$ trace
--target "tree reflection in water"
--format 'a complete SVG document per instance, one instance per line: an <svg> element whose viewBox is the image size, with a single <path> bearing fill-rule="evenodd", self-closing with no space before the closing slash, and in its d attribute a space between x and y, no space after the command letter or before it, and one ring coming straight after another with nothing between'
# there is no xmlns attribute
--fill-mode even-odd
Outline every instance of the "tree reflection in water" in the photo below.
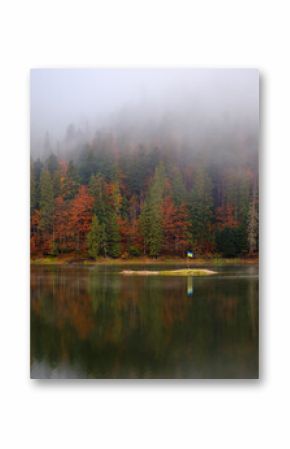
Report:
<svg viewBox="0 0 290 449"><path fill-rule="evenodd" d="M258 378L258 280L254 276L194 278L194 290L192 278L136 277L123 277L117 273L116 267L33 267L31 277L31 377L131 378Z"/></svg>

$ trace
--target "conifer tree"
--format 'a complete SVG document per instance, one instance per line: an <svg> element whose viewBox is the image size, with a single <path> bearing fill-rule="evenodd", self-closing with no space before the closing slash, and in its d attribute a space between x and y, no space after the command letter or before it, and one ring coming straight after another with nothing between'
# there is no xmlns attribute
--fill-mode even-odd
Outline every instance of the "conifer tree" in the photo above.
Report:
<svg viewBox="0 0 290 449"><path fill-rule="evenodd" d="M61 172L59 166L58 169L54 171L54 172L52 175L52 179L54 195L55 198L59 196L61 193Z"/></svg>
<svg viewBox="0 0 290 449"><path fill-rule="evenodd" d="M31 193L31 206L33 210L38 209L39 211L40 205L40 178L43 167L43 166L42 162L38 159L34 162L32 158L31 161L30 171L31 175L30 183Z"/></svg>
<svg viewBox="0 0 290 449"><path fill-rule="evenodd" d="M51 232L52 230L53 220L54 202L53 185L50 173L47 169L43 169L41 174L40 183L40 227L42 231Z"/></svg>
<svg viewBox="0 0 290 449"><path fill-rule="evenodd" d="M193 249L198 252L205 253L211 249L213 242L213 237L211 229L211 224L213 217L213 211L212 184L209 176L203 166L200 166L195 173L192 191L189 204L191 217L191 229Z"/></svg>
<svg viewBox="0 0 290 449"><path fill-rule="evenodd" d="M119 227L118 225L116 213L113 211L111 211L108 217L107 223L106 224L105 229L107 244L107 252L110 257L116 258L120 256L120 249L121 251L120 242L121 238L120 237Z"/></svg>
<svg viewBox="0 0 290 449"><path fill-rule="evenodd" d="M93 215L92 221L91 228L87 235L87 239L88 253L90 257L95 258L99 255L102 243L103 233L102 225L100 224L96 215Z"/></svg>
<svg viewBox="0 0 290 449"><path fill-rule="evenodd" d="M163 164L159 164L155 171L154 177L146 199L144 205L141 215L141 224L144 240L145 251L152 257L157 257L160 253L163 240L162 217L162 208L161 210L163 196L165 187L165 170Z"/></svg>
<svg viewBox="0 0 290 449"><path fill-rule="evenodd" d="M172 196L175 204L179 206L180 204L184 203L186 196L186 191L183 179L180 171L176 168L175 168L172 173Z"/></svg>
<svg viewBox="0 0 290 449"><path fill-rule="evenodd" d="M79 168L79 173L81 181L84 184L89 184L90 179L92 175L96 172L97 166L97 160L95 155L92 149L88 144L83 150L80 155L78 166Z"/></svg>
<svg viewBox="0 0 290 449"><path fill-rule="evenodd" d="M79 191L80 181L79 177L78 172L73 162L74 161L70 161L67 170L66 175L64 178L63 185L62 190L63 188L63 196L65 200L69 200L74 198L78 192Z"/></svg>
<svg viewBox="0 0 290 449"><path fill-rule="evenodd" d="M254 194L252 200L250 204L248 218L248 239L249 251L249 255L253 256L257 252L258 234L258 218L257 201L255 193Z"/></svg>
<svg viewBox="0 0 290 449"><path fill-rule="evenodd" d="M94 176L91 176L89 188L90 193L94 199L94 213L97 217L99 222L102 226L102 251L104 255L116 258L120 256L121 248L121 244L120 246L121 239L118 221L118 215L120 208L121 199L118 184L114 183L107 183L99 173Z"/></svg>
<svg viewBox="0 0 290 449"><path fill-rule="evenodd" d="M145 200L145 201L141 211L140 218L140 226L143 237L143 242L144 242L143 246L143 250L144 256L147 252L150 244L150 239L151 229L150 231L151 225L151 219L150 210L149 199Z"/></svg>
<svg viewBox="0 0 290 449"><path fill-rule="evenodd" d="M46 166L51 175L53 175L58 168L58 161L57 156L53 153L51 153L49 157L47 159L45 163Z"/></svg>
<svg viewBox="0 0 290 449"><path fill-rule="evenodd" d="M106 219L106 210L108 206L108 200L106 197L105 187L103 178L100 174L96 174L91 176L89 185L89 189L90 195L94 198L94 202L93 207L94 213L98 218L101 224L105 223Z"/></svg>

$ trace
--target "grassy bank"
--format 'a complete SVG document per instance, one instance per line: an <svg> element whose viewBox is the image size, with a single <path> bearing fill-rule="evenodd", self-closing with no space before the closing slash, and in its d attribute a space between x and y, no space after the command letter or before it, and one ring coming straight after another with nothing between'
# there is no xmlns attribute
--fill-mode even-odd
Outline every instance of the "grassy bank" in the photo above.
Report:
<svg viewBox="0 0 290 449"><path fill-rule="evenodd" d="M200 258L192 259L189 261L184 258L171 258L161 257L157 259L152 259L147 257L143 257L123 259L119 258L120 259L99 258L95 261L79 257L65 256L52 257L48 256L49 257L33 258L31 260L31 265L63 265L76 263L86 265L137 265L173 265L177 264L192 267L196 266L223 265L233 265L254 264L258 264L258 258L219 258L215 257L211 258Z"/></svg>

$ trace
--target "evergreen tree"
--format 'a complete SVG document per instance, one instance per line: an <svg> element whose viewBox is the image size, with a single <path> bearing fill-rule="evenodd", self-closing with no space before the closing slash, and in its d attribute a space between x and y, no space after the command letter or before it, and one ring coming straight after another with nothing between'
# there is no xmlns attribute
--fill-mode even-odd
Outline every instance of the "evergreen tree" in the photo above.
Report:
<svg viewBox="0 0 290 449"><path fill-rule="evenodd" d="M41 173L43 168L43 164L40 159L37 159L34 163L34 172L36 181L39 185Z"/></svg>
<svg viewBox="0 0 290 449"><path fill-rule="evenodd" d="M97 162L96 157L91 147L87 145L87 147L83 149L82 153L81 153L78 165L79 169L79 173L82 184L89 184L90 179L92 175L96 172L97 166Z"/></svg>
<svg viewBox="0 0 290 449"><path fill-rule="evenodd" d="M239 242L241 249L241 253L245 253L249 250L248 233L248 221L249 205L251 198L251 191L252 173L247 170L247 173L242 173L237 177L238 189L238 196L236 205L237 209L237 216L240 223L240 242Z"/></svg>
<svg viewBox="0 0 290 449"><path fill-rule="evenodd" d="M34 179L34 181L33 192L35 196L33 201L35 205L35 209L39 209L40 205L40 178L43 167L43 163L38 159L34 162L32 161L31 169Z"/></svg>
<svg viewBox="0 0 290 449"><path fill-rule="evenodd" d="M54 202L53 185L51 175L47 169L43 169L41 174L40 183L40 227L42 231L51 232L53 223Z"/></svg>
<svg viewBox="0 0 290 449"><path fill-rule="evenodd" d="M144 241L143 250L144 255L146 254L150 244L151 226L151 219L149 199L145 200L145 201L141 211L140 218L140 225L143 237L143 243Z"/></svg>
<svg viewBox="0 0 290 449"><path fill-rule="evenodd" d="M143 234L145 251L152 257L157 257L160 253L163 240L162 217L162 202L165 186L165 170L163 164L159 164L155 171L154 177L146 199L144 205L141 215L141 226Z"/></svg>
<svg viewBox="0 0 290 449"><path fill-rule="evenodd" d="M119 228L117 220L117 216L115 212L112 210L107 218L107 221L105 225L105 229L104 229L106 237L107 245L107 252L108 256L115 258L119 257L120 255L121 250L120 241L121 240L120 235Z"/></svg>
<svg viewBox="0 0 290 449"><path fill-rule="evenodd" d="M101 247L103 243L102 239L103 239L104 235L103 234L103 228L101 224L100 224L96 215L93 215L91 228L88 234L87 235L87 239L88 253L90 257L95 258L99 255Z"/></svg>
<svg viewBox="0 0 290 449"><path fill-rule="evenodd" d="M120 255L121 249L121 244L120 246L121 239L118 221L118 215L120 208L120 203L121 201L118 184L112 183L106 183L104 179L99 173L94 176L91 176L89 188L90 193L94 199L94 213L102 226L102 232L103 236L102 241L102 251L104 255L116 258Z"/></svg>
<svg viewBox="0 0 290 449"><path fill-rule="evenodd" d="M258 246L258 229L259 225L258 222L259 216L258 218L257 201L255 193L250 204L248 218L248 239L249 251L249 255L253 256L257 252Z"/></svg>
<svg viewBox="0 0 290 449"><path fill-rule="evenodd" d="M52 175L57 171L58 167L58 160L55 154L53 153L51 153L51 154L47 159L45 163L45 164L51 175Z"/></svg>
<svg viewBox="0 0 290 449"><path fill-rule="evenodd" d="M178 206L185 202L186 195L186 190L184 182L180 171L176 168L175 168L172 173L172 196L175 204Z"/></svg>
<svg viewBox="0 0 290 449"><path fill-rule="evenodd" d="M89 191L94 199L94 203L93 207L94 213L98 218L98 219L102 224L106 222L106 210L108 207L108 199L106 195L105 188L105 184L103 178L100 174L96 174L91 176L89 186Z"/></svg>
<svg viewBox="0 0 290 449"><path fill-rule="evenodd" d="M64 178L62 190L63 190L63 196L65 200L69 200L74 198L78 192L80 184L80 180L79 177L78 172L73 162L74 161L70 161L67 170L66 175Z"/></svg>
<svg viewBox="0 0 290 449"><path fill-rule="evenodd" d="M61 181L61 172L59 166L58 168L52 175L52 179L54 195L55 198L59 196L60 195L62 190Z"/></svg>
<svg viewBox="0 0 290 449"><path fill-rule="evenodd" d="M200 166L195 173L192 192L190 198L190 204L189 204L191 219L191 229L193 250L200 253L205 253L211 250L213 245L213 234L211 229L211 225L213 218L213 209L212 186L211 180L204 167Z"/></svg>
<svg viewBox="0 0 290 449"><path fill-rule="evenodd" d="M217 251L224 257L237 257L241 255L243 247L242 231L241 227L233 228L226 227L217 231L216 235L216 239Z"/></svg>

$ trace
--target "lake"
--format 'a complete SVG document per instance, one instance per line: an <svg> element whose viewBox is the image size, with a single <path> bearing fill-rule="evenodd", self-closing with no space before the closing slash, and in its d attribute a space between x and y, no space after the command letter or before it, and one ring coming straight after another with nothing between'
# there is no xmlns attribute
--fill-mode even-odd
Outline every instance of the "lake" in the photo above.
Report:
<svg viewBox="0 0 290 449"><path fill-rule="evenodd" d="M160 269L156 265L143 267L115 266L56 265L52 266L31 266L31 378L191 378L204 379L227 378L258 378L259 347L258 342L259 332L258 267L253 265L213 267L217 274L209 277L199 277L125 276L120 274L121 269ZM167 265L165 269L181 267Z"/></svg>

